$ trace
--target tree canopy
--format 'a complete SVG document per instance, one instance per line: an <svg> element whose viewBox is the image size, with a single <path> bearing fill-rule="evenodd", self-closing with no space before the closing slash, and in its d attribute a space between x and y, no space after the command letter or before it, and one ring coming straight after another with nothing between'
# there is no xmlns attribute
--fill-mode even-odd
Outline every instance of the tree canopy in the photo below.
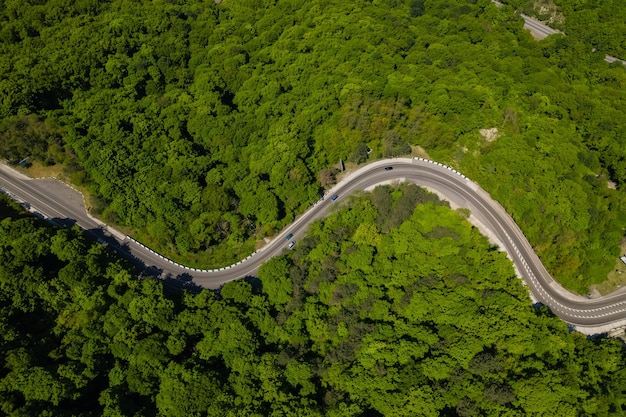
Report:
<svg viewBox="0 0 626 417"><path fill-rule="evenodd" d="M626 151L624 68L607 64L577 37L554 36L537 43L525 30L510 8L496 8L489 0L325 1L282 0L171 1L7 1L0 2L0 153L15 163L27 156L47 164L62 163L73 181L83 185L101 201L103 219L126 229L144 243L178 261L202 267L222 266L253 252L256 243L280 229L312 203L333 180L332 166L342 159L358 163L382 157L406 154L419 145L434 158L458 169L485 187L515 218L552 274L567 287L585 293L589 284L602 281L614 264L626 222L623 209ZM491 142L482 139L479 130L497 128L501 137ZM617 190L607 188L609 179Z"/></svg>
<svg viewBox="0 0 626 417"><path fill-rule="evenodd" d="M551 26L561 30L570 36L592 48L599 54L607 54L626 59L626 11L620 1L614 0L597 1L583 0L552 0L539 2L523 0L506 0L502 2L508 4L525 13L545 21Z"/></svg>
<svg viewBox="0 0 626 417"><path fill-rule="evenodd" d="M265 264L259 274L261 285L246 281L230 282L217 293L205 290L195 294L166 291L159 280L138 278L103 246L83 238L79 229L57 229L26 215L0 197L0 413L9 416L359 416L363 415L414 416L528 416L612 416L626 413L626 352L618 339L588 338L569 331L568 326L544 308L531 308L527 290L515 276L510 261L460 216L430 194L412 185L394 189L386 187L354 199L318 224L293 249Z"/></svg>

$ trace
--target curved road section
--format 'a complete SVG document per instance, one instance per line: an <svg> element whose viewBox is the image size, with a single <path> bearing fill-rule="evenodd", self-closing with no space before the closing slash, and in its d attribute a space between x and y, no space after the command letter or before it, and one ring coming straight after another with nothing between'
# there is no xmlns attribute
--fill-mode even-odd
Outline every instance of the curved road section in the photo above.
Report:
<svg viewBox="0 0 626 417"><path fill-rule="evenodd" d="M322 198L265 246L245 259L227 267L211 270L196 269L174 263L129 237L107 226L87 213L81 195L56 180L33 180L0 163L0 190L26 206L41 217L45 217L57 222L71 222L99 236L100 241L114 242L118 248L160 271L163 277L187 278L203 288L217 288L227 282L249 276L255 276L262 263L286 250L288 243L285 236L292 234L291 242L304 235L309 224L324 217L345 198L356 191L368 189L378 184L396 181L409 181L425 187L449 201L453 207L462 207L471 210L470 221L505 251L513 262L518 275L523 278L529 289L533 300L549 306L554 313L580 331L589 334L604 332L626 325L626 293L618 292L599 298L591 299L575 295L562 288L550 275L517 225L500 204L476 184L454 169L432 161L419 158L398 158L378 161L364 166L348 175ZM332 196L338 196L333 202Z"/></svg>
<svg viewBox="0 0 626 417"><path fill-rule="evenodd" d="M547 36L558 33L563 33L558 30L554 29L538 20L529 16L520 13L520 17L524 20L524 28L530 31L531 35L536 39L545 39ZM609 63L613 63L618 61L624 65L626 65L626 61L620 59L606 54L604 60ZM504 5L502 3L496 0L491 0L497 7L501 7Z"/></svg>

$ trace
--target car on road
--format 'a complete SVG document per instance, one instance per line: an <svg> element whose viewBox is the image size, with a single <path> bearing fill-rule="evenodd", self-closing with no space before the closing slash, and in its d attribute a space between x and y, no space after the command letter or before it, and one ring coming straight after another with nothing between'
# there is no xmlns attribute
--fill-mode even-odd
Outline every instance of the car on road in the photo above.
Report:
<svg viewBox="0 0 626 417"><path fill-rule="evenodd" d="M287 241L289 240L294 236L292 235L294 234L290 233L286 236L285 240Z"/></svg>
<svg viewBox="0 0 626 417"><path fill-rule="evenodd" d="M288 248L290 249L294 247L296 243L296 241L293 241L289 243Z"/></svg>
<svg viewBox="0 0 626 417"><path fill-rule="evenodd" d="M339 195L334 195L331 197L331 201L335 202L333 201L337 200L338 196Z"/></svg>
<svg viewBox="0 0 626 417"><path fill-rule="evenodd" d="M388 166L384 168L384 170L389 171L393 169L393 168L392 166Z"/></svg>

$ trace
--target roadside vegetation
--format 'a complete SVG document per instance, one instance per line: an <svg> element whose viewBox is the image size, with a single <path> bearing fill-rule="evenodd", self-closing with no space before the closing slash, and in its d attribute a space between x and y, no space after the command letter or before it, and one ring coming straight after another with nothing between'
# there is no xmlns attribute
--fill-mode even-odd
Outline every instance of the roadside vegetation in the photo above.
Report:
<svg viewBox="0 0 626 417"><path fill-rule="evenodd" d="M614 416L626 413L626 355L621 340L593 338L569 332L567 325L543 308L531 308L527 292L504 254L498 251L465 220L432 195L414 185L396 188L382 187L352 199L324 221L314 224L309 234L290 251L263 266L258 283L238 281L225 285L218 294L205 290L196 294L165 292L160 280L140 280L105 247L83 238L80 230L57 229L25 213L4 198L0 199L0 414L10 416L343 416L381 415L392 416Z"/></svg>
<svg viewBox="0 0 626 417"><path fill-rule="evenodd" d="M589 48L594 48L601 57L607 54L626 60L626 10L623 3L617 0L594 1L590 0L503 0L501 2L511 6L517 10L526 14L537 18L562 31L571 37L584 44Z"/></svg>
<svg viewBox="0 0 626 417"><path fill-rule="evenodd" d="M537 43L522 27L524 23L508 9L499 9L487 0L303 1L262 2L257 0L137 2L81 0L70 3L51 1L3 1L0 6L0 155L16 163L27 157L44 164L62 164L73 182L90 190L94 211L167 256L192 265L211 267L231 263L252 252L261 239L276 232L312 203L332 181L339 158L358 163L382 157L407 154L416 145L480 183L513 215L550 271L564 286L585 294L590 284L602 282L615 264L626 221L624 195L626 176L625 69L608 65L577 38L556 36ZM495 128L498 134L485 141L478 131ZM610 179L618 190L606 187Z"/></svg>

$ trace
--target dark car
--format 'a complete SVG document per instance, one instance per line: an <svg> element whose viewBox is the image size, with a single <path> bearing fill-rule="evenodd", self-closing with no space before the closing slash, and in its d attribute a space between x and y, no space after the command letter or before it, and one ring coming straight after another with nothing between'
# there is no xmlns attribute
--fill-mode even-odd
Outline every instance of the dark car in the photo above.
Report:
<svg viewBox="0 0 626 417"><path fill-rule="evenodd" d="M331 201L335 202L334 201L338 198L338 195L334 195L331 197Z"/></svg>
<svg viewBox="0 0 626 417"><path fill-rule="evenodd" d="M393 168L392 166L388 166L383 169L387 171L394 169Z"/></svg>
<svg viewBox="0 0 626 417"><path fill-rule="evenodd" d="M293 234L291 233L287 235L285 239L286 240L288 241L289 240L293 237Z"/></svg>

